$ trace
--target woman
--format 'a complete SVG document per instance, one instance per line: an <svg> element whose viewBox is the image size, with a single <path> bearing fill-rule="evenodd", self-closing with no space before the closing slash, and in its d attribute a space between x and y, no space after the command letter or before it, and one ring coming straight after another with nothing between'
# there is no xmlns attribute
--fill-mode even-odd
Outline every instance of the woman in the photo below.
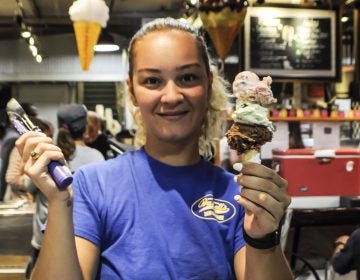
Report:
<svg viewBox="0 0 360 280"><path fill-rule="evenodd" d="M169 18L156 20L144 26L132 39L129 49L130 64L128 86L132 102L138 110L135 114L139 127L136 135L138 144L143 145L141 149L127 153L102 163L82 168L75 174L73 186L66 191L59 191L46 173L46 165L51 159L63 162L63 156L59 149L48 139L34 132L26 133L16 143L23 156L28 173L47 196L49 201L49 217L39 261L33 275L34 279L148 279L292 279L291 273L278 242L265 238L278 228L282 216L290 201L286 193L287 183L274 172L266 167L252 163L235 166L241 172L235 180L243 186L239 196L238 184L234 182L232 174L211 164L205 158L211 158L211 144L215 132L220 130L221 121L218 117L225 97L224 85L211 66L206 46L198 31L183 23ZM41 154L37 161L30 157L31 150ZM254 247L245 244L242 227L247 234L247 239Z"/></svg>

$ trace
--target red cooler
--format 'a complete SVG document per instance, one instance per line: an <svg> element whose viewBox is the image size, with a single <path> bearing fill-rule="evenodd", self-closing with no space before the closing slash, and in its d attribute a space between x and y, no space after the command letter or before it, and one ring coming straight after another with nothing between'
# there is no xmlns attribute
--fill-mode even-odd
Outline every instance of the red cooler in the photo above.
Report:
<svg viewBox="0 0 360 280"><path fill-rule="evenodd" d="M273 168L278 171L280 175L288 181L289 185L288 193L292 196L353 196L360 195L360 149L293 149L283 150L273 149Z"/></svg>

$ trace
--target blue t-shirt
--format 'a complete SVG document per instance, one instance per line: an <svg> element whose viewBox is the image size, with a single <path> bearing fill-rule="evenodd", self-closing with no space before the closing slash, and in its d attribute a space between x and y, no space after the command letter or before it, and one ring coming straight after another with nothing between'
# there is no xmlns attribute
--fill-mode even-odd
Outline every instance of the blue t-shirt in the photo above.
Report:
<svg viewBox="0 0 360 280"><path fill-rule="evenodd" d="M235 253L245 245L241 227L245 210L235 202L233 196L239 193L239 186L232 180L234 175L204 160L192 166L169 166L150 157L142 150L128 152L108 161L81 167L74 176L74 215L75 235L89 240L98 246L101 252L98 279L129 279L133 280L168 279L235 279L233 263Z"/></svg>

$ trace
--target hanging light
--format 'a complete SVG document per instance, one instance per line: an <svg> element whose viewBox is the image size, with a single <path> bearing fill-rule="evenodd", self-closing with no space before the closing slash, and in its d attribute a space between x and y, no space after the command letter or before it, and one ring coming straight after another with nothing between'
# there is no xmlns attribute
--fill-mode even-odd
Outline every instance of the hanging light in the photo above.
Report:
<svg viewBox="0 0 360 280"><path fill-rule="evenodd" d="M43 59L40 53L39 49L38 40L34 37L37 37L32 32L32 28L25 23L24 20L23 15L24 17L23 8L21 2L22 1L16 0L17 6L18 4L18 9L16 15L16 21L20 28L20 35L25 41L33 57L35 58L36 62L41 63Z"/></svg>
<svg viewBox="0 0 360 280"><path fill-rule="evenodd" d="M27 39L31 37L32 35L31 30L23 21L23 19L21 15L19 13L16 18L17 21L20 26L20 33L21 37Z"/></svg>
<svg viewBox="0 0 360 280"><path fill-rule="evenodd" d="M38 50L35 46L35 48L31 50L32 52L32 54L35 58L38 53Z"/></svg>
<svg viewBox="0 0 360 280"><path fill-rule="evenodd" d="M43 62L42 61L42 56L39 54L38 53L35 57L36 61L39 63Z"/></svg>
<svg viewBox="0 0 360 280"><path fill-rule="evenodd" d="M115 43L114 37L109 33L105 30L103 30L99 38L98 42L94 47L94 51L97 52L112 52L117 51L121 48Z"/></svg>
<svg viewBox="0 0 360 280"><path fill-rule="evenodd" d="M35 43L35 39L32 37L29 38L29 43L30 45L34 45Z"/></svg>
<svg viewBox="0 0 360 280"><path fill-rule="evenodd" d="M32 34L31 33L29 30L22 30L21 33L21 37L26 39L31 37Z"/></svg>

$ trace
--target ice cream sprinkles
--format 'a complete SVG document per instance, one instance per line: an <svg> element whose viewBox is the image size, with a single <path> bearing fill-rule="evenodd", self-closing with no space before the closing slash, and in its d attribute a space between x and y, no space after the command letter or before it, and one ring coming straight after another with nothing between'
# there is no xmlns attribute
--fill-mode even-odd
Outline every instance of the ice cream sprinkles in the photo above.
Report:
<svg viewBox="0 0 360 280"><path fill-rule="evenodd" d="M230 148L236 150L238 154L242 156L242 161L260 161L259 155L260 147L267 142L271 141L274 130L272 123L268 118L268 110L265 106L276 102L270 87L272 80L270 76L264 77L261 81L255 73L248 71L244 71L237 74L233 83L233 95L237 98L235 111L232 114L232 118L234 122L231 128L225 134L227 138Z"/></svg>

